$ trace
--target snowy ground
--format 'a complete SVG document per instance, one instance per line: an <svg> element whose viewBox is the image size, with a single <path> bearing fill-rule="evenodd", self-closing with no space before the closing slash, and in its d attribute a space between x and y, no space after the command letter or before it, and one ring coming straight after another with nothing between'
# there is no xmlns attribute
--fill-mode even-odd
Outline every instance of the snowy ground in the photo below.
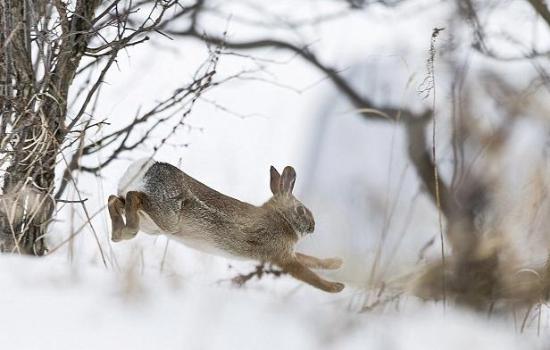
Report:
<svg viewBox="0 0 550 350"><path fill-rule="evenodd" d="M536 336L536 330L529 329L522 335L512 321L496 316L479 315L431 303L422 303L409 298L400 300L399 308L363 313L355 312L353 305L358 293L348 287L342 294L330 295L299 284L289 278L265 279L242 288L236 288L227 283L216 283L217 274L187 276L153 270L125 269L117 272L89 264L74 265L58 255L42 259L3 255L0 259L0 298L2 306L0 316L0 343L3 349L233 349L525 349L543 348L548 342Z"/></svg>

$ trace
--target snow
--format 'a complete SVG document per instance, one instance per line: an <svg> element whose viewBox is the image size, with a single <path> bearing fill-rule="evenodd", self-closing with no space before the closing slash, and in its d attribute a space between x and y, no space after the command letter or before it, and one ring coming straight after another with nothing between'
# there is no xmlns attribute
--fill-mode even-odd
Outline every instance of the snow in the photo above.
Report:
<svg viewBox="0 0 550 350"><path fill-rule="evenodd" d="M115 271L92 265L76 266L57 256L41 259L4 255L0 259L0 298L2 306L0 314L0 343L4 349L56 349L270 349L529 349L542 348L547 342L533 334L521 334L515 330L512 323L502 320L497 316L478 315L454 308L443 308L441 304L425 303L409 299L400 301L400 308L379 312L358 313L349 310L354 291L348 290L339 295L329 295L284 278L274 280L267 278L239 289L226 283L214 283L215 275L196 277L185 277L148 270L141 272L133 270Z"/></svg>

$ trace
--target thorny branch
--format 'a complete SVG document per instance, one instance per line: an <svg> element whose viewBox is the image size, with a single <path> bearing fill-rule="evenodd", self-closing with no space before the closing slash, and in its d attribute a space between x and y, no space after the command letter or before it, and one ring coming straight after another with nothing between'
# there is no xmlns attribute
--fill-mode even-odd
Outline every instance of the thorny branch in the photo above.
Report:
<svg viewBox="0 0 550 350"><path fill-rule="evenodd" d="M262 263L257 265L256 264L254 271L244 274L239 274L231 279L232 283L240 287L242 286L255 277L259 280L265 275L271 275L275 277L279 277L287 272L275 267L272 265L266 266L266 263Z"/></svg>
<svg viewBox="0 0 550 350"><path fill-rule="evenodd" d="M4 52L0 56L0 104L2 116L0 126L0 166L2 185L2 199L26 213L26 196L37 196L49 204L34 208L40 212L13 218L8 226L3 217L9 218L8 209L0 210L2 239L12 236L17 251L42 254L46 251L43 238L54 211L55 200L59 200L76 170L95 172L112 161L122 152L134 149L150 137L157 124L136 141L133 136L137 126L155 118L161 123L182 112L182 119L189 114L193 104L207 88L211 87L216 64L207 65L209 69L188 86L177 90L174 94L145 115L136 117L130 124L98 141L87 145L86 130L104 123L93 121L94 116L88 113L95 108L101 86L120 52L147 41L151 33L163 34L158 27L170 9L177 8L177 17L184 15L189 11L176 0L124 1L79 0L72 3L60 0L43 0L37 1L3 0L0 4L0 46ZM84 157L120 139L123 139L107 160L95 167L86 167L81 164ZM78 145L62 176L59 188L54 197L55 171L61 152L69 151L76 142ZM79 90L74 100L69 101L69 90L76 76L88 71L88 86ZM68 113L68 103L80 103L74 116ZM213 50L210 61L217 62L221 51ZM18 242L28 242L29 246L21 249ZM16 192L24 193L24 198L11 196ZM39 222L26 223L36 217L41 217ZM180 120L177 124L180 128L184 123ZM174 127L170 136L179 128Z"/></svg>

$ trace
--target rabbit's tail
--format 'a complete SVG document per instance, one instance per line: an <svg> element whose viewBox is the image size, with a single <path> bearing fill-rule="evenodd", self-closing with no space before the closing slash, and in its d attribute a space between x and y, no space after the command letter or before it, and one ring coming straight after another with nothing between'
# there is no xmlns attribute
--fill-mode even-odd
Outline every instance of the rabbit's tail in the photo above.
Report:
<svg viewBox="0 0 550 350"><path fill-rule="evenodd" d="M126 171L121 178L118 184L117 192L119 196L125 196L128 191L142 191L144 187L144 177L146 173L149 169L155 162L152 158L143 158L134 162L128 167Z"/></svg>

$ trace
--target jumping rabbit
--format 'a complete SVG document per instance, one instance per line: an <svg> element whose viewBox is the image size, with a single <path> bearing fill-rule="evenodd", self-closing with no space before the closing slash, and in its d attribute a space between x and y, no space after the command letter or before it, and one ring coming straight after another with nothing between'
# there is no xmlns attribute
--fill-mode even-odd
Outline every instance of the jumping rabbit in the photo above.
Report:
<svg viewBox="0 0 550 350"><path fill-rule="evenodd" d="M270 170L270 186L273 196L261 206L254 206L218 192L191 177L176 167L166 163L144 159L135 162L129 166L119 183L117 196L111 195L108 200L108 208L112 223L112 240L116 242L133 238L139 230L149 234L165 234L191 247L205 252L232 257L257 260L275 264L294 277L324 291L335 293L342 291L344 284L325 280L309 269L338 269L343 261L338 258L321 259L296 252L293 247L301 237L314 231L315 223L311 213L292 193L296 178L296 172L290 165L284 168L282 175L272 166ZM123 213L126 219L124 223Z"/></svg>

